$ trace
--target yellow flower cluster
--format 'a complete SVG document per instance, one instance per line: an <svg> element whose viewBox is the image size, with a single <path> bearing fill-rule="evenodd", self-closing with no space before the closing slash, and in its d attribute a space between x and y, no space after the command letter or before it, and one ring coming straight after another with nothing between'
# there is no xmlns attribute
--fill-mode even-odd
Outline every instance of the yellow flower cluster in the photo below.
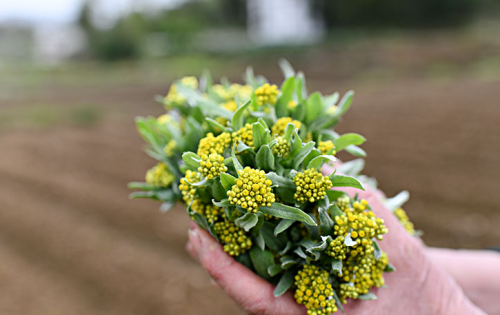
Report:
<svg viewBox="0 0 500 315"><path fill-rule="evenodd" d="M339 296L342 302L345 303L347 298L357 298L359 295L368 293L372 287L381 287L385 282L383 276L383 272L388 264L388 257L384 252L381 257L377 261L373 254L356 257L350 257L345 261L342 269L343 275L342 279L340 279L346 283L341 284L340 287Z"/></svg>
<svg viewBox="0 0 500 315"><path fill-rule="evenodd" d="M182 85L184 85L193 89L197 89L199 85L197 77L193 76L185 76L187 77L183 77L180 81Z"/></svg>
<svg viewBox="0 0 500 315"><path fill-rule="evenodd" d="M292 109L296 107L297 106L297 102L293 100L290 100L287 105L288 109Z"/></svg>
<svg viewBox="0 0 500 315"><path fill-rule="evenodd" d="M329 315L337 311L337 307L333 298L333 289L328 280L329 275L326 270L321 270L316 266L307 264L296 274L294 283L296 287L295 295L294 296L297 303L305 305L308 310L307 315Z"/></svg>
<svg viewBox="0 0 500 315"><path fill-rule="evenodd" d="M326 254L338 260L342 260L346 259L347 251L348 251L347 247L344 242L345 240L344 236L338 236L338 237L331 241L326 250L325 249Z"/></svg>
<svg viewBox="0 0 500 315"><path fill-rule="evenodd" d="M250 238L245 234L244 230L236 226L233 222L229 221L222 222L214 223L214 231L218 236L223 246L225 252L232 256L238 256L244 253L251 248L252 242Z"/></svg>
<svg viewBox="0 0 500 315"><path fill-rule="evenodd" d="M223 154L224 150L230 146L231 142L231 135L225 132L215 137L212 133L208 133L205 138L201 139L199 143L197 154L200 156L206 154L206 155L213 154Z"/></svg>
<svg viewBox="0 0 500 315"><path fill-rule="evenodd" d="M157 117L157 121L159 124L163 124L172 123L174 121L171 115L167 114L160 115L162 116Z"/></svg>
<svg viewBox="0 0 500 315"><path fill-rule="evenodd" d="M189 184L189 183L193 184L201 181L202 180L201 176L202 175L197 172L191 171L192 170L187 170L185 176L185 177L180 180L179 190L181 191L183 198L183 199L186 204L190 204L196 197L196 188L193 186Z"/></svg>
<svg viewBox="0 0 500 315"><path fill-rule="evenodd" d="M330 140L326 140L328 141L320 141L318 147L318 148L322 155L331 154L329 155L334 155L336 154L335 147L334 143Z"/></svg>
<svg viewBox="0 0 500 315"><path fill-rule="evenodd" d="M256 213L261 206L270 206L275 200L275 196L271 189L272 181L266 178L265 171L248 168L250 167L246 167L242 170L238 171L239 178L236 181L231 190L227 191L228 199L231 203L231 204L240 206L250 212L254 212Z"/></svg>
<svg viewBox="0 0 500 315"><path fill-rule="evenodd" d="M350 254L353 256L371 254L374 250L374 244L372 239L375 237L381 241L384 233L385 235L388 231L386 227L385 227L383 219L377 218L372 211L368 211L357 213L352 210L347 210L343 215L335 217L335 235L347 237L350 232L351 239L357 243L357 244L351 247Z"/></svg>
<svg viewBox="0 0 500 315"><path fill-rule="evenodd" d="M288 157L290 153L291 145L289 141L282 137L278 137L277 140L278 142L274 145L272 149L272 153L276 156L286 158Z"/></svg>
<svg viewBox="0 0 500 315"><path fill-rule="evenodd" d="M245 144L250 147L253 147L253 129L252 125L247 123L244 127L243 127L237 131L233 132L232 135L233 143L238 143L238 141L242 141Z"/></svg>
<svg viewBox="0 0 500 315"><path fill-rule="evenodd" d="M177 89L174 84L172 84L169 89L169 93L165 96L164 101L166 105L166 106L173 107L177 107L182 106L185 102L186 101L185 97L177 92Z"/></svg>
<svg viewBox="0 0 500 315"><path fill-rule="evenodd" d="M344 212L345 212L350 209L350 197L347 195L343 195L343 196L338 198L337 200L337 204L340 209Z"/></svg>
<svg viewBox="0 0 500 315"><path fill-rule="evenodd" d="M280 91L278 89L276 85L271 85L267 83L266 83L261 86L255 90L255 94L257 99L257 104L260 106L268 104L275 104L277 99L277 95L278 95Z"/></svg>
<svg viewBox="0 0 500 315"><path fill-rule="evenodd" d="M172 184L175 179L175 176L171 172L167 165L163 162L159 162L158 164L147 171L145 178L147 183L153 186L160 187L168 187Z"/></svg>
<svg viewBox="0 0 500 315"><path fill-rule="evenodd" d="M201 155L200 168L199 166L198 170L202 175L202 176L209 180L220 175L220 173L227 171L227 167L224 164L224 160L223 156L214 153L214 154L207 155L205 154Z"/></svg>
<svg viewBox="0 0 500 315"><path fill-rule="evenodd" d="M305 172L298 172L293 179L293 181L297 187L294 197L299 203L314 202L318 200L323 199L326 194L326 190L330 189L332 187L332 183L330 179L326 176L324 176L313 168L303 171Z"/></svg>
<svg viewBox="0 0 500 315"><path fill-rule="evenodd" d="M227 88L220 84L215 84L212 88L215 93L221 98L227 101L230 100L234 100L236 97L240 100L246 100L250 98L253 91L252 87L249 85L232 84Z"/></svg>
<svg viewBox="0 0 500 315"><path fill-rule="evenodd" d="M237 103L233 100L229 100L229 101L222 103L221 106L225 109L229 111L234 112L237 110Z"/></svg>
<svg viewBox="0 0 500 315"><path fill-rule="evenodd" d="M400 208L397 208L394 212L395 216L397 217L399 221L410 235L414 235L416 232L414 226L414 225L410 220L407 214L404 209Z"/></svg>
<svg viewBox="0 0 500 315"><path fill-rule="evenodd" d="M171 139L167 144L164 149L164 151L167 157L169 157L173 156L174 153L176 148L177 148L177 144L175 140Z"/></svg>
<svg viewBox="0 0 500 315"><path fill-rule="evenodd" d="M294 125L296 129L300 129L302 124L300 121L294 120L290 117L283 117L278 119L271 129L273 135L283 136L285 134L286 126L290 123L294 124Z"/></svg>
<svg viewBox="0 0 500 315"><path fill-rule="evenodd" d="M220 218L226 218L223 208L218 207L212 204L208 204L210 205L206 205L204 211L205 209L204 214L207 219L207 221L211 224L215 223Z"/></svg>

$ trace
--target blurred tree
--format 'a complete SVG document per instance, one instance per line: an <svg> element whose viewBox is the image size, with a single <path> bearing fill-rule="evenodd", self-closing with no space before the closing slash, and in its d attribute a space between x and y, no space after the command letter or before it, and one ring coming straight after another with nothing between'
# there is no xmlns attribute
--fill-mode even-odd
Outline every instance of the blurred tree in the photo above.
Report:
<svg viewBox="0 0 500 315"><path fill-rule="evenodd" d="M482 4L482 1L476 0L408 0L404 1L396 0L352 0L348 1L340 0L313 0L314 6L317 11L322 14L328 28L331 29L338 27L361 27L365 26L376 27L396 27L423 28L457 26L467 22L471 19Z"/></svg>

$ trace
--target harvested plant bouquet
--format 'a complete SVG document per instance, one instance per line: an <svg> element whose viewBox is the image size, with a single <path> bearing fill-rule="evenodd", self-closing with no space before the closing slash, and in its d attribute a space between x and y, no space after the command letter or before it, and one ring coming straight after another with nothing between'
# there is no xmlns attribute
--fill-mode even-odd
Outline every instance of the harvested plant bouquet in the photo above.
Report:
<svg viewBox="0 0 500 315"><path fill-rule="evenodd" d="M331 174L321 174L322 165L336 161L335 154L343 149L357 157L365 157L365 152L359 147L365 140L362 136L352 133L339 135L332 129L351 106L353 92L347 92L339 101L339 94L324 96L317 92L307 95L303 73L296 74L287 62L281 63L286 78L280 88L270 84L262 77L255 77L249 68L245 76L246 85L230 84L225 78L218 84L213 84L209 73L204 73L201 78L185 77L173 84L166 97L159 98L168 113L157 118L137 118L137 128L148 145L147 153L159 162L146 173L146 183L131 183L129 187L142 190L131 194L136 198L150 198L162 201L160 211L168 211L179 199L184 202L188 216L219 241L227 253L265 279L276 286L274 293L277 297L292 288L297 302L306 306L309 314L332 314L348 299L376 299L370 288L384 286L383 273L393 271L386 254L376 244L388 231L383 221L374 214L366 200L351 197L335 188L348 187L364 189L362 182L371 186L376 185L376 180L358 174L364 166L362 158L344 163ZM400 219L410 233L415 233L413 226L400 206L409 196L404 192L385 202Z"/></svg>

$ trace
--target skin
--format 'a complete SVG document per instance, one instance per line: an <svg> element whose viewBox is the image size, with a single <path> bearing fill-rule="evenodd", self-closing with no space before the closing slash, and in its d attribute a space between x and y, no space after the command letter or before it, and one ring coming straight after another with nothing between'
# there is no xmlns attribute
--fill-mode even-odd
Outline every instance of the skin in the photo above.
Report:
<svg viewBox="0 0 500 315"><path fill-rule="evenodd" d="M346 190L351 196L358 192L360 197L367 200L376 214L383 219L390 232L380 244L397 270L391 273L385 274L387 288L375 288L371 291L378 296L378 300L366 301L350 300L344 307L348 315L403 314L407 315L438 314L455 314L484 315L485 313L473 304L466 296L460 287L448 273L434 260L427 255L424 246L421 241L409 235L392 214L382 203L379 193L370 191L361 192L358 190ZM291 292L276 299L273 295L273 286L236 261L224 252L221 245L205 231L193 224L189 232L189 242L186 248L192 256L199 261L220 288L225 291L227 295L238 303L244 311L250 314L289 315L307 314L305 307L296 303Z"/></svg>
<svg viewBox="0 0 500 315"><path fill-rule="evenodd" d="M500 255L498 252L482 250L458 250L434 248L428 248L426 251L427 255L437 264L442 266L455 280L461 286L465 293L470 299L474 303L488 314L493 315L500 315L500 302L497 297L500 297Z"/></svg>

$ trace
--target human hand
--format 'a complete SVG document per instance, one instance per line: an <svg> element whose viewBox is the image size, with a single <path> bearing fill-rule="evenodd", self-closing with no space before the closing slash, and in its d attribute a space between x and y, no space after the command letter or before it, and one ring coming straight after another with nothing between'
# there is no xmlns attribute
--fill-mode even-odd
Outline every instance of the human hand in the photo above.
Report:
<svg viewBox="0 0 500 315"><path fill-rule="evenodd" d="M395 272L385 274L387 288L375 288L371 291L378 296L377 300L368 301L350 300L344 307L347 313L352 315L403 314L411 315L434 314L485 314L468 300L459 287L447 273L426 256L423 244L419 240L408 235L393 215L381 202L379 194L368 190L364 192L348 188L346 192L353 195L359 193L360 198L366 199L376 214L384 220L389 232L380 244L381 248L386 252L391 262L397 268ZM189 233L188 250L194 258L198 259L217 284L248 313L276 315L285 314L306 314L306 308L297 304L290 292L278 298L273 297L273 286L236 261L224 252L221 245L207 233L194 225ZM324 172L328 173L327 167Z"/></svg>

